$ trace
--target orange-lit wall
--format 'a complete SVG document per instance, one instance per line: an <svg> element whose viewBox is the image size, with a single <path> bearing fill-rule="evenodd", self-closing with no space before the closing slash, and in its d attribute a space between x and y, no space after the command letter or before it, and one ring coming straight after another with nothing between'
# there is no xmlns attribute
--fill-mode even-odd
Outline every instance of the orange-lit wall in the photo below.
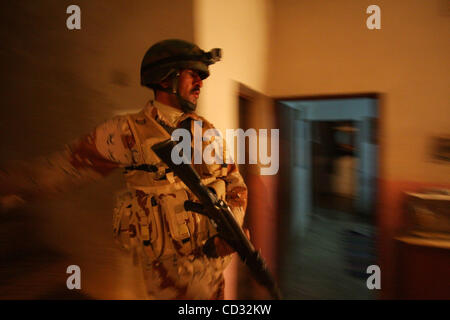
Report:
<svg viewBox="0 0 450 320"><path fill-rule="evenodd" d="M380 256L384 278L383 285L385 297L392 296L391 286L395 281L393 273L393 254L391 238L402 225L401 212L401 190L417 189L421 186L450 186L450 165L430 161L427 150L431 136L450 132L450 112L448 83L450 79L450 41L450 10L447 1L402 0L398 1L375 1L381 9L381 30L370 30L366 28L366 9L373 1L346 0L342 1L315 1L275 0L273 4L273 26L271 30L269 75L267 86L269 95L275 97L372 92L382 93L380 109L380 187L378 219L382 238Z"/></svg>
<svg viewBox="0 0 450 320"><path fill-rule="evenodd" d="M0 35L2 40L0 89L2 100L0 128L1 161L26 160L58 150L73 139L89 132L97 125L117 114L141 109L152 94L149 90L141 87L139 71L141 60L146 50L157 41L168 38L180 38L193 41L192 1L181 0L169 1L142 0L136 1L81 0L75 2L81 8L81 30L69 31L66 26L66 9L74 1L20 1L2 4L0 24ZM19 298L38 298L46 291L54 290L48 284L57 276L65 277L66 267L71 264L80 265L82 274L82 293L94 299L124 299L145 298L139 269L132 268L131 257L120 255L112 236L112 211L114 203L114 192L125 186L120 171L101 182L90 185L81 190L75 190L51 200L43 199L26 207L21 221L35 234L33 242L43 257L49 252L57 252L62 265L50 265L43 269L33 266L34 274L29 274L23 270L18 270L22 275L8 296ZM23 226L14 225L8 232L11 247L4 250L15 250L17 255L29 245L23 239L29 239L30 235L19 236L25 232ZM31 276L39 278L40 284L27 292L19 292L21 288L32 287ZM30 259L25 253L20 259L25 265ZM62 288L62 296L69 291Z"/></svg>

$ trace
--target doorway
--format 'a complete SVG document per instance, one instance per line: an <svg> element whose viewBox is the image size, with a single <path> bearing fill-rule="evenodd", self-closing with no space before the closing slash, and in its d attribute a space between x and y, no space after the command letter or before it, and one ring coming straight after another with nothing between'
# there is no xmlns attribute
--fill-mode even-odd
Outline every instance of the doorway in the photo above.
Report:
<svg viewBox="0 0 450 320"><path fill-rule="evenodd" d="M286 181L283 193L289 193L288 216L284 216L280 228L290 231L284 236L280 271L282 291L287 299L375 299L375 293L366 287L367 274L366 270L368 266L376 263L375 248L376 244L375 209L377 167L376 122L378 115L377 96L347 97L324 97L289 100L278 100L278 109L280 116L280 128L285 128L284 138L289 141L281 152L290 155L289 164L284 169Z"/></svg>

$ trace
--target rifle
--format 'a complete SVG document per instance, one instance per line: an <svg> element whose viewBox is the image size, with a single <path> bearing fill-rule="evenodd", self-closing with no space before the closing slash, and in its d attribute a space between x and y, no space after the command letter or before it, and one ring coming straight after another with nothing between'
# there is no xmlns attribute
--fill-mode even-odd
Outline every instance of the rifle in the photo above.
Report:
<svg viewBox="0 0 450 320"><path fill-rule="evenodd" d="M192 166L189 161L184 161L178 165L173 162L171 156L172 150L176 144L172 139L168 139L152 146L152 149L156 154L193 193L200 200L200 204L186 201L184 205L187 211L194 211L208 217L216 228L220 237L224 239L238 254L241 259L247 266L258 283L267 288L269 292L274 299L281 299L280 291L278 287L259 252L254 247L249 240L236 220L232 211L228 205L223 201L218 199L214 193L201 182L201 178Z"/></svg>

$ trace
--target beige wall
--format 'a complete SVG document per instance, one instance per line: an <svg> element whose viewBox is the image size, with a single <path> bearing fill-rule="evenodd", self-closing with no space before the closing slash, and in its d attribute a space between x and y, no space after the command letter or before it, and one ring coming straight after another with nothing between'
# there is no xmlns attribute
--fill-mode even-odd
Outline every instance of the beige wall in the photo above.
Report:
<svg viewBox="0 0 450 320"><path fill-rule="evenodd" d="M262 93L266 92L266 86L268 58L268 46L270 1L264 0L250 0L242 1L238 0L224 1L194 0L195 42L206 51L217 46L223 49L223 60L210 67L211 75L205 82L198 109L199 113L210 121L225 134L225 130L239 127L238 118L238 99L239 83L242 83ZM236 272L237 262L235 257L232 266L227 269L225 276L227 281L225 297L231 299L236 297Z"/></svg>
<svg viewBox="0 0 450 320"><path fill-rule="evenodd" d="M268 53L270 1L266 0L251 0L241 1L237 0L225 1L195 0L194 5L195 40L203 49L208 50L214 47L219 47L223 49L223 60L211 67L212 74L204 83L204 87L201 99L199 101L199 113L204 116L222 130L238 127L238 82L242 83L261 93L266 93L266 84L268 60Z"/></svg>
<svg viewBox="0 0 450 320"><path fill-rule="evenodd" d="M448 182L450 178L450 166L428 162L427 146L431 135L449 133L450 123L450 96L448 88L450 77L450 41L450 10L445 1L402 0L396 1L375 1L381 8L381 30L370 30L366 28L366 8L375 2L354 0L332 1L321 0L315 1L277 0L272 2L274 19L270 45L270 66L267 86L269 95L277 97L368 92L385 93L381 108L381 177L385 179L434 182Z"/></svg>

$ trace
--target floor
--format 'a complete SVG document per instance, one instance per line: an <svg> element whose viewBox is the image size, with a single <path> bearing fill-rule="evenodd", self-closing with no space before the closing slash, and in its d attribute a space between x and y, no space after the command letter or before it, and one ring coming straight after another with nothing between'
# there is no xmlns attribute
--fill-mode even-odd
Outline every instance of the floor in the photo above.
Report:
<svg viewBox="0 0 450 320"><path fill-rule="evenodd" d="M280 272L282 277L280 283L285 299L376 299L376 292L367 289L366 284L367 277L366 270L367 266L375 264L374 243L375 230L371 224L359 218L354 214L319 208L315 208L307 233L303 239L297 237L292 239L288 245L286 257Z"/></svg>
<svg viewBox="0 0 450 320"><path fill-rule="evenodd" d="M132 264L130 256L119 250L112 237L112 205L114 197L114 176L105 181L71 193L55 198L38 200L23 207L0 214L0 300L11 299L145 299L146 297L142 282L140 270ZM81 290L69 290L65 284L70 275L65 272L70 265L78 265L81 269Z"/></svg>

